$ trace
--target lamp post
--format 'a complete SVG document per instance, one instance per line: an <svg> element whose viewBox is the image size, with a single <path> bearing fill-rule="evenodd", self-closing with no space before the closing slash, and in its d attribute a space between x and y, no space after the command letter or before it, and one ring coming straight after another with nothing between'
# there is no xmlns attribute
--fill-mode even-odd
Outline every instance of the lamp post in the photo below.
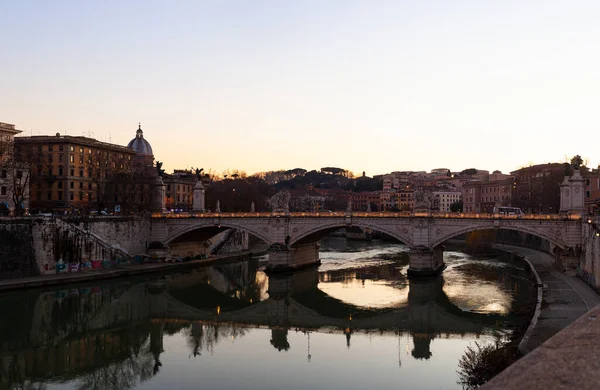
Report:
<svg viewBox="0 0 600 390"><path fill-rule="evenodd" d="M233 197L233 210L231 210L235 213L237 210L237 200L236 189L234 188L232 189Z"/></svg>

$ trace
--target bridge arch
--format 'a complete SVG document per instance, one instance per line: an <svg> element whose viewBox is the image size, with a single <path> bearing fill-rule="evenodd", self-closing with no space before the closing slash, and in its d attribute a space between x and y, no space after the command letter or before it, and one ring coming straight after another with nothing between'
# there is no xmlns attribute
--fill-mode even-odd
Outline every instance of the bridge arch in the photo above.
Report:
<svg viewBox="0 0 600 390"><path fill-rule="evenodd" d="M448 231L443 232L431 241L431 247L435 248L450 239L459 235L482 230L510 230L530 234L546 240L560 249L566 249L568 246L560 236L549 232L551 231L547 228L536 229L526 225L518 225L496 226L493 220L488 224L482 224L458 226ZM433 230L437 232L436 228Z"/></svg>
<svg viewBox="0 0 600 390"><path fill-rule="evenodd" d="M169 244L181 238L185 235L195 231L208 230L216 231L216 234L228 228L235 229L248 233L258 238L268 244L272 243L269 235L257 227L240 224L224 220L217 224L200 223L188 225L174 231L167 236L165 243Z"/></svg>
<svg viewBox="0 0 600 390"><path fill-rule="evenodd" d="M328 222L317 225L301 232L296 235L292 235L290 241L290 245L293 245L308 242L315 242L326 236L328 234L336 230L348 227L352 227L369 228L386 234L398 240L408 246L412 246L412 240L410 234L410 232L404 233L394 228L394 225L383 225L376 222L364 221L360 221L350 224L340 221L335 221L333 222Z"/></svg>

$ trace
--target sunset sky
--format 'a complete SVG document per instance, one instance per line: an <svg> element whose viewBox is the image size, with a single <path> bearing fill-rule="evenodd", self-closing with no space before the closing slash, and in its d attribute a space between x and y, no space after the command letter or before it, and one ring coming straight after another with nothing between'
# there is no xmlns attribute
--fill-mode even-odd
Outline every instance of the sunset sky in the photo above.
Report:
<svg viewBox="0 0 600 390"><path fill-rule="evenodd" d="M595 168L600 162L598 143L600 92L600 1L480 1L418 0L368 1L299 0L295 1L10 1L0 1L0 50L0 121L14 124L27 135L50 134L86 135L111 143L128 144L141 121L145 136L169 173L173 168L202 167L208 170L240 169L250 173L269 170L336 166L371 175L399 170L428 170L442 166L457 171L470 167L507 172L528 164L565 161L565 156L580 154Z"/></svg>

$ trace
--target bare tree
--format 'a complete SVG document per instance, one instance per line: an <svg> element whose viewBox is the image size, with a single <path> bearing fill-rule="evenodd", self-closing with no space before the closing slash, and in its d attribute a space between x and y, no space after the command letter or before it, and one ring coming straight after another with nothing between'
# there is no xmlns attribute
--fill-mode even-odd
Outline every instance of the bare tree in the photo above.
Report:
<svg viewBox="0 0 600 390"><path fill-rule="evenodd" d="M11 137L6 135L0 134L0 167L1 177L6 185L5 188L6 196L10 198L16 215L22 215L25 211L25 206L29 198L30 190L29 192L30 176L29 165L24 162L18 161L14 152L14 143Z"/></svg>

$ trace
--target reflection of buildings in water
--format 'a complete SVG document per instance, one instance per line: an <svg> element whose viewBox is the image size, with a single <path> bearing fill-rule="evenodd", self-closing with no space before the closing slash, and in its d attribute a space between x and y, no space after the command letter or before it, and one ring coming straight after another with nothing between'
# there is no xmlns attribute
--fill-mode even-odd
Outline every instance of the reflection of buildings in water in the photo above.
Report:
<svg viewBox="0 0 600 390"><path fill-rule="evenodd" d="M27 381L43 381L55 376L65 380L80 378L82 385L91 384L97 389L132 388L136 383L148 379L154 375L153 368L157 364L151 347L157 340L146 326L133 326L128 329L111 330L88 334L78 338L71 338L58 344L41 348L29 348L3 352L0 356L0 388L12 388ZM162 334L157 339L162 344Z"/></svg>
<svg viewBox="0 0 600 390"><path fill-rule="evenodd" d="M22 378L41 380L51 377L78 378L83 382L103 384L101 388L127 388L160 373L164 334L184 333L191 356L198 356L205 351L212 351L221 341L244 336L248 327L268 325L271 329L271 345L281 351L289 350L288 331L294 329L307 332L307 360L311 361L309 330L336 329L342 332L350 349L352 333L372 330L412 334L414 344L412 357L425 360L431 356L430 341L441 333L461 334L482 332L504 317L482 315L463 312L451 303L443 289L443 278L410 281L406 306L395 308L364 308L333 298L319 289L319 274L315 268L270 278L263 277L261 286L256 285L261 273L251 265L230 267L226 265L218 269L208 268L182 275L165 275L162 282L146 284L118 283L114 288L109 284L100 288L83 288L67 293L39 294L28 307L28 312L19 315L16 323L30 331L11 334L16 340L1 339L0 378L8 378L16 363ZM118 381L102 375L114 374L119 365L126 365L131 375ZM261 300L266 283L269 298ZM218 283L216 273L223 277ZM15 305L15 300L3 303Z"/></svg>

